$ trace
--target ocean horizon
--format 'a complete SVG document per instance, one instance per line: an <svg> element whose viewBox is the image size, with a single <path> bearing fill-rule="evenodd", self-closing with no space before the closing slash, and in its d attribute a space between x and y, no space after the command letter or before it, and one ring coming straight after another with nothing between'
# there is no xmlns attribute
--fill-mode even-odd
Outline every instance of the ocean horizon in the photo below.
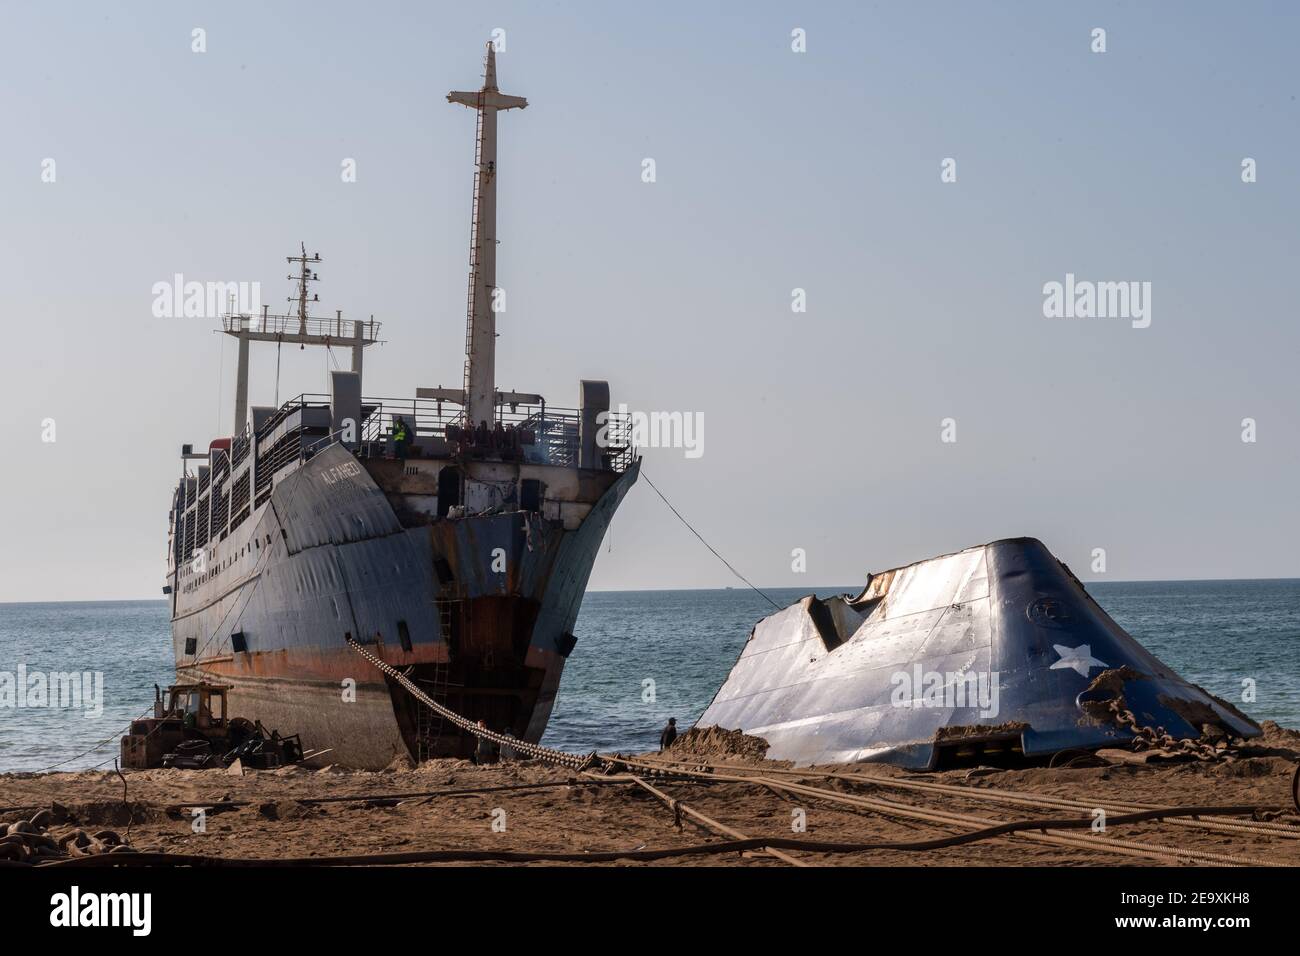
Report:
<svg viewBox="0 0 1300 956"><path fill-rule="evenodd" d="M588 597L599 594L634 594L670 592L677 593L745 591L758 591L764 594L797 591L803 594L816 593L824 597L832 594L859 593L864 585L849 586L839 589L822 587L804 588L793 588L786 586L751 586L740 585L706 588L684 588L590 589L583 593ZM1276 577L1222 578L1217 577L1195 578L1142 578L1095 580L1079 578L1089 592L1095 586L1154 584L1195 584L1293 582L1300 583L1300 577L1280 576ZM165 597L135 598L95 598L68 600L0 601L0 606L62 605L168 603Z"/></svg>

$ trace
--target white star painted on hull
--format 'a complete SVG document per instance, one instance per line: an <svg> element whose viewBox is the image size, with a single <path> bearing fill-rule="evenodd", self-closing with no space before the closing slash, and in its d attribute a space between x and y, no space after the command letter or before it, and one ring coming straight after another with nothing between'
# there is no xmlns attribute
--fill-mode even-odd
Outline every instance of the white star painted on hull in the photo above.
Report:
<svg viewBox="0 0 1300 956"><path fill-rule="evenodd" d="M1049 669L1071 668L1075 670L1083 677L1088 677L1091 667L1107 667L1106 663L1092 657L1090 645L1085 644L1075 648L1070 648L1063 645L1053 645L1061 659L1051 665Z"/></svg>

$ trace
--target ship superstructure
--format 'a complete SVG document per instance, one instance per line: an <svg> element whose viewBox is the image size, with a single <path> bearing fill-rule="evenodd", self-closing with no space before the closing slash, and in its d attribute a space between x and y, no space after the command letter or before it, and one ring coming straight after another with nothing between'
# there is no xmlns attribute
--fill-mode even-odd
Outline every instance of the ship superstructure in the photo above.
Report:
<svg viewBox="0 0 1300 956"><path fill-rule="evenodd" d="M574 623L604 531L639 471L626 420L611 412L607 382L581 381L576 407L554 407L540 395L498 391L495 382L497 112L528 105L497 90L495 52L489 44L482 89L448 94L448 101L474 108L477 121L469 292L463 388L420 388L412 398L374 398L363 393L364 350L381 341L379 322L309 315L320 256L304 247L288 261L296 267L297 309L291 314L227 314L221 330L238 340L234 435L213 440L206 450L183 449L183 472L172 503L168 577L178 678L226 683L233 712L300 735L311 748L332 749L331 760L359 767L382 767L398 756L464 755L473 745L351 651L348 640L366 643L447 707L525 740L539 741L550 715L565 659L575 646ZM351 349L351 370L331 372L328 394L301 394L278 406L249 406L248 353L253 342Z"/></svg>

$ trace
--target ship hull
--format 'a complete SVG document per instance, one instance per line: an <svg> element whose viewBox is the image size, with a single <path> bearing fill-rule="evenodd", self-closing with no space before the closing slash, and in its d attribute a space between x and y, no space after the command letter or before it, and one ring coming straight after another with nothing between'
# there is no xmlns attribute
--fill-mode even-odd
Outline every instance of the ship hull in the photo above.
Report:
<svg viewBox="0 0 1300 956"><path fill-rule="evenodd" d="M1234 706L1183 680L1116 624L1040 541L1026 538L1004 540L874 575L863 593L853 600L808 598L761 621L698 725L738 729L769 741L768 757L802 764L876 761L929 770L965 759L988 762L1046 756L1066 750L1129 745L1135 735L1115 717L1114 700L1143 727L1161 727L1176 739L1195 739L1207 730L1247 738L1261 730Z"/></svg>
<svg viewBox="0 0 1300 956"><path fill-rule="evenodd" d="M395 758L466 755L474 743L438 722L348 646L349 639L371 646L386 662L406 670L451 709L532 742L541 738L552 709L585 587L610 519L638 474L636 465L615 477L576 526L522 511L432 520L413 528L402 525L387 494L346 448L333 444L279 482L244 536L224 543L213 555L214 568L178 581L173 628L178 678L216 680L230 685L230 711L284 733L299 733L307 748L327 750L329 761L361 768L383 768Z"/></svg>

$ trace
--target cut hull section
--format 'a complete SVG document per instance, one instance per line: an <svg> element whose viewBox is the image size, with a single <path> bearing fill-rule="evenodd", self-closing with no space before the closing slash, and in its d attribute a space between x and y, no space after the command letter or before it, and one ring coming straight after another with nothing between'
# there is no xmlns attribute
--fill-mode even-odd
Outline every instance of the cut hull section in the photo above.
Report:
<svg viewBox="0 0 1300 956"><path fill-rule="evenodd" d="M738 729L769 741L768 757L806 764L874 760L915 768L934 768L959 755L1042 756L1066 749L1127 746L1133 735L1113 718L1108 701L1120 700L1142 726L1160 726L1177 739L1199 738L1204 727L1242 737L1257 736L1259 727L1230 704L1183 680L1116 624L1038 540L1025 538L1004 540L872 576L862 594L850 600L808 598L761 621L698 725Z"/></svg>

